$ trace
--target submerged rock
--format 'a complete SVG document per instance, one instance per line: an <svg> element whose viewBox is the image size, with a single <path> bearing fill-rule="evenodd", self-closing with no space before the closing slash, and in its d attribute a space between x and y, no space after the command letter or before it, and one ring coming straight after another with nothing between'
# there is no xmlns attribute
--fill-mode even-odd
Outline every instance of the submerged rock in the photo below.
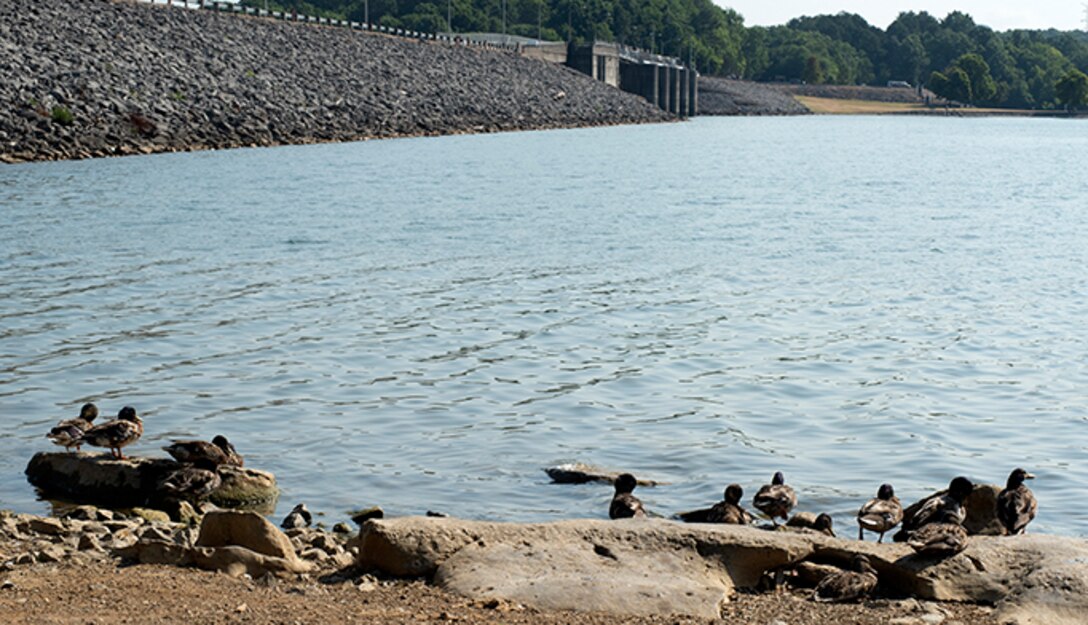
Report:
<svg viewBox="0 0 1088 625"><path fill-rule="evenodd" d="M623 472L611 471L583 463L568 463L544 468L544 472L556 483L569 484L579 484L593 482L599 482L614 484L616 480ZM658 486L666 483L653 480L643 479L637 479L637 486Z"/></svg>
<svg viewBox="0 0 1088 625"><path fill-rule="evenodd" d="M157 487L165 476L178 469L179 464L171 459L133 457L122 460L110 458L108 454L83 452L77 453L42 453L34 454L25 471L29 482L41 490L44 497L113 508L134 508L177 509L177 504L170 506L168 496ZM271 512L279 493L274 476L269 473L249 468L222 466L219 471L223 484L207 498L217 506L228 508L246 507Z"/></svg>

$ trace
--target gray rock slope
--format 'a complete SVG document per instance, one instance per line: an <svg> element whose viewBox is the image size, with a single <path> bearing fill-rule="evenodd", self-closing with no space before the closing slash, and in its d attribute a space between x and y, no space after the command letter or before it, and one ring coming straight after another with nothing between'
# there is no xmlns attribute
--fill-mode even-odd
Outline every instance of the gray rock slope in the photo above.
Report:
<svg viewBox="0 0 1088 625"><path fill-rule="evenodd" d="M644 100L562 67L494 50L418 41L335 28L110 0L4 0L0 7L0 161L10 162L225 147L354 140L366 138L565 127L664 121L670 117Z"/></svg>

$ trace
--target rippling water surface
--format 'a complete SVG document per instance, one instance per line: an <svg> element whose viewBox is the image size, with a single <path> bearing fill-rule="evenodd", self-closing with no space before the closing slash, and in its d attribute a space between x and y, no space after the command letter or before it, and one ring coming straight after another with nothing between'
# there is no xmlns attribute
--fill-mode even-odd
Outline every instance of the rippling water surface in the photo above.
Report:
<svg viewBox="0 0 1088 625"><path fill-rule="evenodd" d="M798 489L803 509L832 511L843 526L883 480L912 500L959 474L1000 483L1015 465L1034 471L1042 506L1039 531L1088 535L1088 179L1082 170L1088 135L1075 121L800 117L794 119L702 119L686 124L405 140L8 166L0 177L0 507L44 512L21 472L33 452L52 448L42 432L92 399L110 414L129 403L145 415L146 435L130 452L156 455L169 438L227 434L254 467L275 471L284 491L278 515L300 500L336 521L349 509L379 503L392 515L437 510L475 519L534 520L605 515L610 488L551 485L541 467L578 460L671 482L639 493L651 508L667 513L712 503L730 480L745 484L749 496L777 469Z"/></svg>

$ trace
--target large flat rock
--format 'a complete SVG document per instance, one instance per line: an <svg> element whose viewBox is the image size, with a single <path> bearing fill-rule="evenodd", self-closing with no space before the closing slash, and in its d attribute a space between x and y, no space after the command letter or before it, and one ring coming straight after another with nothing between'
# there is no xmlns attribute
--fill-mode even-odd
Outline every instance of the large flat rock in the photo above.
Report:
<svg viewBox="0 0 1088 625"><path fill-rule="evenodd" d="M502 598L546 609L572 609L619 614L683 614L714 617L737 589L755 589L764 573L792 567L801 561L845 565L857 554L867 554L880 575L879 595L997 605L1001 621L1016 624L1083 624L1088 610L1088 540L1038 535L1012 537L974 536L967 550L948 559L920 558L906 545L853 541L811 533L703 524L682 524L661 520L600 521L580 520L541 524L496 523L413 517L368 521L353 545L359 548L358 565L395 575L429 577L445 589L473 598Z"/></svg>

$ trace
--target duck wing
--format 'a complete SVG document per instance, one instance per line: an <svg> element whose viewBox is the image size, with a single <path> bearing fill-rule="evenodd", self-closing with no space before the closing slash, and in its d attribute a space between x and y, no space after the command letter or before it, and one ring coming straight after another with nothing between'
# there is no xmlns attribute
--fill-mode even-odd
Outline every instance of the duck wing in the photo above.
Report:
<svg viewBox="0 0 1088 625"><path fill-rule="evenodd" d="M888 500L875 498L866 503L859 511L857 517L858 524L864 529L877 532L886 532L900 523L904 515L902 507L898 499L894 497Z"/></svg>
<svg viewBox="0 0 1088 625"><path fill-rule="evenodd" d="M97 447L112 447L116 448L124 446L138 439L142 433L142 429L138 424L128 420L118 419L88 429L81 437L81 441Z"/></svg>
<svg viewBox="0 0 1088 625"><path fill-rule="evenodd" d="M226 453L219 447L209 442L197 440L175 440L168 446L162 448L180 463L205 463L215 465L228 463L229 459Z"/></svg>
<svg viewBox="0 0 1088 625"><path fill-rule="evenodd" d="M744 525L750 524L753 519L750 513L739 506L728 502L723 501L712 507L707 514L706 522L714 523Z"/></svg>
<svg viewBox="0 0 1088 625"><path fill-rule="evenodd" d="M907 542L916 552L931 555L951 555L962 551L967 547L968 535L966 531L961 525L953 523L930 523L913 532Z"/></svg>
<svg viewBox="0 0 1088 625"><path fill-rule="evenodd" d="M177 497L199 499L208 495L221 485L221 479L217 472L211 470L193 467L186 467L168 474L160 483L161 489Z"/></svg>
<svg viewBox="0 0 1088 625"><path fill-rule="evenodd" d="M639 517L644 517L646 514L641 501L636 497L629 493L622 493L614 496L610 505L609 512L610 519L617 519Z"/></svg>
<svg viewBox="0 0 1088 625"><path fill-rule="evenodd" d="M764 485L757 493L753 499L753 506L772 517L788 518L788 513L797 503L797 498L793 488L784 484Z"/></svg>
<svg viewBox="0 0 1088 625"><path fill-rule="evenodd" d="M841 602L858 600L868 596L876 587L878 583L878 577L870 572L863 573L851 571L841 571L825 577L816 587L813 596L814 600L818 602Z"/></svg>
<svg viewBox="0 0 1088 625"><path fill-rule="evenodd" d="M1037 511L1037 501L1032 491L1023 485L1013 490L1006 489L999 494L997 505L997 515L1010 536L1023 532L1027 525L1035 518Z"/></svg>

